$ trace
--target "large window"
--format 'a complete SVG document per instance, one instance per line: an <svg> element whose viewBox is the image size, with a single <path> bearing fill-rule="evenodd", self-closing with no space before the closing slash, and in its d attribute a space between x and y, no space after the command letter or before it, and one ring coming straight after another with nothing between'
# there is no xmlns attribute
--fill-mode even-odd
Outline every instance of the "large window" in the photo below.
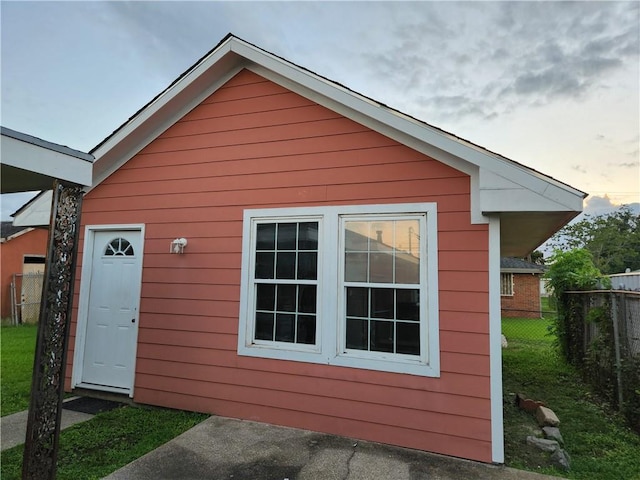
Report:
<svg viewBox="0 0 640 480"><path fill-rule="evenodd" d="M268 223L257 223L256 228L254 279L255 291L255 342L260 340L302 344L315 344L316 334L317 273L318 251L318 222L270 222Z"/></svg>
<svg viewBox="0 0 640 480"><path fill-rule="evenodd" d="M255 210L245 212L243 238L243 259L239 343L238 354L435 376L439 374L437 287L436 209L434 204L325 207Z"/></svg>

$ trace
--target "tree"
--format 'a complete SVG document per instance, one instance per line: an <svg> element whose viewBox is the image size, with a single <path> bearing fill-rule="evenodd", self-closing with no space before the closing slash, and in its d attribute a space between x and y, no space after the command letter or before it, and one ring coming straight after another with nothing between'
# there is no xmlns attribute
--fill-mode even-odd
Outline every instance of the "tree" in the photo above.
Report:
<svg viewBox="0 0 640 480"><path fill-rule="evenodd" d="M610 214L592 217L588 215L582 220L566 226L553 236L549 244L555 250L565 251L582 248L588 250L592 255L594 265L604 274L611 274L624 272L628 268L635 270L640 269L640 214L634 214L626 205Z"/></svg>
<svg viewBox="0 0 640 480"><path fill-rule="evenodd" d="M552 289L557 308L554 329L562 353L569 362L575 364L581 360L584 330L580 315L576 314L576 308L581 308L581 304L577 304L575 296L571 297L564 292L595 289L599 286L606 288L610 288L610 281L608 277L604 277L594 264L592 259L592 255L587 249L574 249L567 251L556 250L550 259L551 264L545 275Z"/></svg>

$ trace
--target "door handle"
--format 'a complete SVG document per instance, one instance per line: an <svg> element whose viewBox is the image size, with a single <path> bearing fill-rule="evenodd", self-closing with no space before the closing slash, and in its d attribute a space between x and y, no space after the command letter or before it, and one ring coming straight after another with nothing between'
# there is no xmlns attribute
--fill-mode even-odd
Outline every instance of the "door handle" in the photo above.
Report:
<svg viewBox="0 0 640 480"><path fill-rule="evenodd" d="M135 323L135 318L133 318L132 320L131 318L131 323Z"/></svg>

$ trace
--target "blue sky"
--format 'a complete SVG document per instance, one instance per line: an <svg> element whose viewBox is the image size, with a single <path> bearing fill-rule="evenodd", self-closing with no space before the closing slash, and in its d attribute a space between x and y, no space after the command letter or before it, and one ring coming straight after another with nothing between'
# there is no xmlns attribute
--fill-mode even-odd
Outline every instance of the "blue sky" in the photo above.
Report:
<svg viewBox="0 0 640 480"><path fill-rule="evenodd" d="M244 2L1 2L1 125L81 150L89 151L230 32L265 49L382 102L590 193L585 206L590 213L600 213L618 204L640 202L640 3L632 2ZM2 197L2 220L6 220L28 197Z"/></svg>

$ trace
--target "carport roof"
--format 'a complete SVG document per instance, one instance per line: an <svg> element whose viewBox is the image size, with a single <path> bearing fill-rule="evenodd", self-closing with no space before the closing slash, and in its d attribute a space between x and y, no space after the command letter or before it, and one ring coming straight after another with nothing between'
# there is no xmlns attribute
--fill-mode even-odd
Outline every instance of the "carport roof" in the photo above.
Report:
<svg viewBox="0 0 640 480"><path fill-rule="evenodd" d="M68 147L43 140L33 136L4 127L0 127L1 138L0 149L2 159L1 170L1 193L13 193L51 189L55 179L68 183L85 186L91 186L93 156L87 153L72 149Z"/></svg>

